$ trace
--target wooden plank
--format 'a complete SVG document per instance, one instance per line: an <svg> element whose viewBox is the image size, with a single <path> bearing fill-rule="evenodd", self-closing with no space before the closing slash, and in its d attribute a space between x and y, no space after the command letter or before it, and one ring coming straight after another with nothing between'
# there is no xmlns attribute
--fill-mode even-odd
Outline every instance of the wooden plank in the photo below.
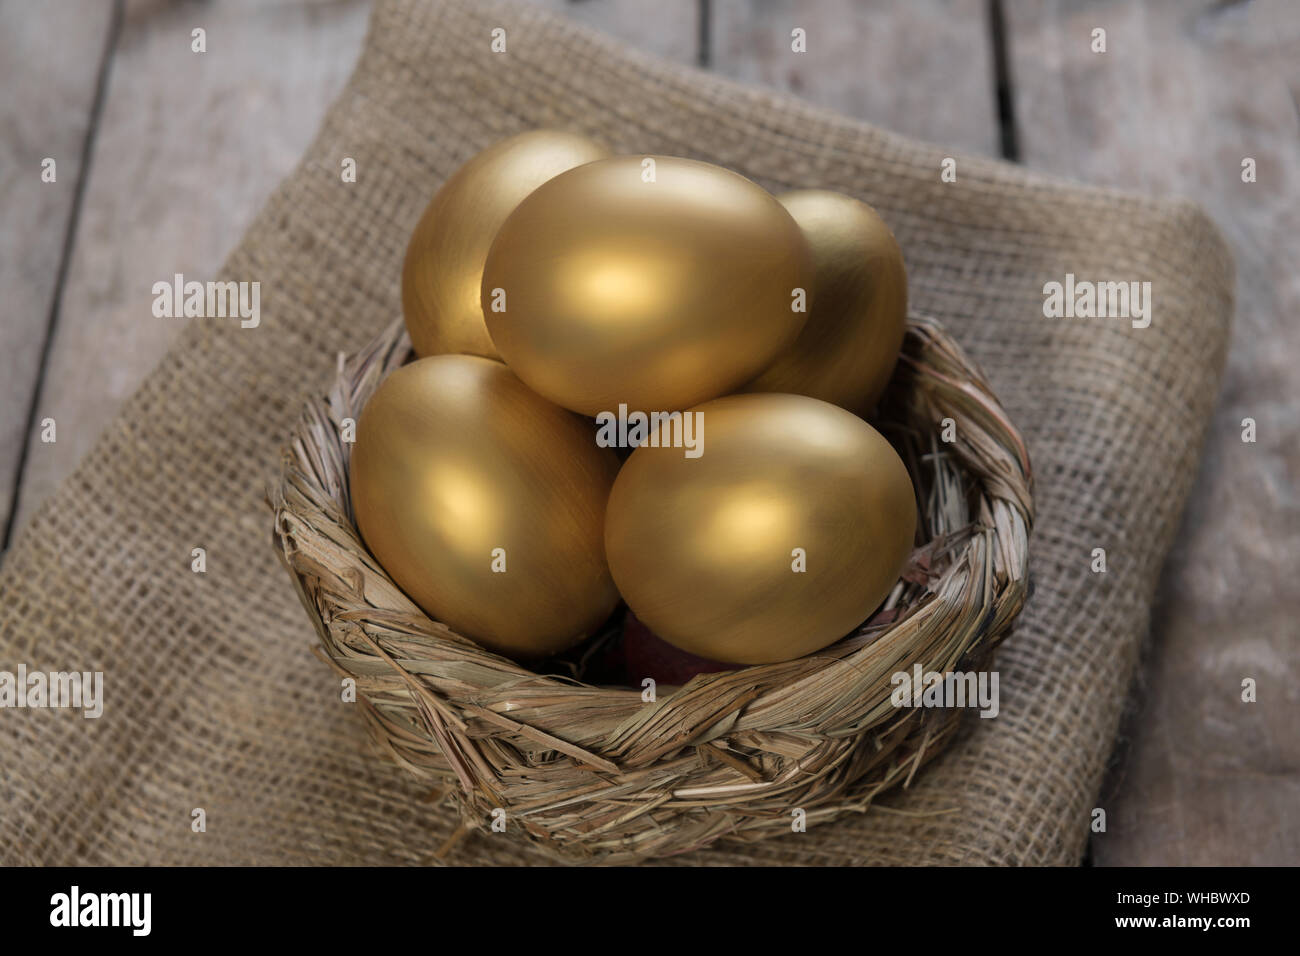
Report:
<svg viewBox="0 0 1300 956"><path fill-rule="evenodd" d="M0 126L6 133L0 140L0 206L4 211L4 228L0 233L0 288L4 294L4 318L0 325L0 535L8 524L33 394L36 387L69 226L82 173L82 155L89 135L101 64L106 55L113 12L112 4L97 0L35 5L17 0L1 0L0 5L0 61L4 66L4 82L0 90ZM45 158L54 159L53 183L41 179Z"/></svg>
<svg viewBox="0 0 1300 956"><path fill-rule="evenodd" d="M529 0L623 41L641 51L683 63L697 63L699 39L699 0L658 0L650 4L643 0Z"/></svg>
<svg viewBox="0 0 1300 956"><path fill-rule="evenodd" d="M129 2L111 71L81 216L36 416L56 419L57 443L43 444L32 434L18 502L20 524L69 472L182 329L185 320L154 318L152 285L177 273L202 281L211 277L273 188L293 168L354 65L364 34L370 4L362 0L329 3L295 0L264 4L224 0L200 5ZM48 56L40 75L54 77L71 58L63 51ZM191 31L206 30L206 53L191 52Z"/></svg>
<svg viewBox="0 0 1300 956"><path fill-rule="evenodd" d="M1093 838L1093 858L1099 865L1293 864L1300 859L1300 650L1294 625L1300 614L1300 422L1293 405L1300 388L1300 340L1292 328L1300 307L1300 154L1296 102L1300 84L1300 5L1281 0L1226 5L1212 0L1043 4L1037 0L1005 0L1011 71L1022 156L1032 166L1097 182L1196 199L1214 216L1236 250L1238 275L1236 324L1222 395L1208 438L1202 470L1162 584L1147 672L1125 732L1130 744L1103 791L1109 831ZM1258 682L1258 704L1241 702L1241 681L1249 676ZM1257 421L1258 443L1242 443L1242 419ZM1257 161L1257 183L1242 182L1243 157ZM1107 53L1091 51L1093 29L1106 29Z"/></svg>
<svg viewBox="0 0 1300 956"><path fill-rule="evenodd" d="M709 65L727 76L793 93L809 101L900 133L986 155L998 154L998 131L993 54L985 0L823 0L810 4L786 0L713 0ZM805 30L806 53L792 51L792 30Z"/></svg>

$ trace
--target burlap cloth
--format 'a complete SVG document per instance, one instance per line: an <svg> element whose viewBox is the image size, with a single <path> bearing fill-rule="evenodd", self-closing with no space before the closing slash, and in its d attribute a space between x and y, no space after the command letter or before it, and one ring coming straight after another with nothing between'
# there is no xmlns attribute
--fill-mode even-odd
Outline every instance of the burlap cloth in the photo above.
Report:
<svg viewBox="0 0 1300 956"><path fill-rule="evenodd" d="M914 306L942 320L974 354L1027 438L1036 471L1038 518L1031 554L1036 594L999 655L1001 715L968 721L948 753L867 814L744 849L720 846L680 858L680 863L1078 863L1085 848L1091 814L1146 628L1155 584L1191 482L1224 355L1232 308L1232 257L1198 208L1063 184L1006 164L958 156L956 183L940 182L942 151L798 103L647 58L539 10L495 4L385 0L376 7L363 57L304 160L268 203L222 270L222 278L261 281L262 326L197 319L72 476L35 516L8 553L0 583L0 668L103 670L106 701L100 720L56 710L0 711L0 861L11 864L423 864L453 828L453 811L375 753L333 674L309 653L316 637L272 549L264 490L303 398L330 382L338 352L354 350L399 313L399 268L408 234L433 190L464 160L501 137L540 125L582 130L622 151L686 155L725 164L771 189L820 186L855 194L879 208L905 248ZM1151 281L1155 320L1143 331L1120 319L1045 319L1043 285L1070 272L1082 279ZM535 862L512 842L473 833L449 858L462 863ZM491 29L507 28L508 54L489 52ZM191 571L191 548L207 548L207 574ZM1095 547L1107 549L1108 573L1089 571ZM341 181L343 157L357 160L356 183ZM206 810L206 833L191 832L191 810Z"/></svg>

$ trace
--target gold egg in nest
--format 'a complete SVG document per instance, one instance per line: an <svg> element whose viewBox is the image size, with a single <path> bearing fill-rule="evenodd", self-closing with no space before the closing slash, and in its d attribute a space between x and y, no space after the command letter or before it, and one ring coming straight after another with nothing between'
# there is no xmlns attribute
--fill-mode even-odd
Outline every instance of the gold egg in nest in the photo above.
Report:
<svg viewBox="0 0 1300 956"><path fill-rule="evenodd" d="M587 162L607 157L610 151L599 144L573 133L542 129L515 135L481 151L458 169L435 194L418 223L409 242L402 270L402 303L405 322L417 356L456 353L498 357L483 321L480 305L480 286L485 258L496 231L522 199L552 177Z"/></svg>
<svg viewBox="0 0 1300 956"><path fill-rule="evenodd" d="M910 475L890 443L865 421L842 408L804 396L762 393L727 396L685 413L698 415L699 457L689 458L662 433L671 424L660 425L659 447L639 446L620 470L608 503L605 531L606 551L612 575L629 607L656 635L697 657L752 665L783 661L813 653L848 634L870 616L894 587L912 549L918 512Z"/></svg>
<svg viewBox="0 0 1300 956"><path fill-rule="evenodd" d="M796 222L774 197L748 179L715 165L681 158L621 156L584 165L557 176L535 190L507 217L492 244L483 273L482 306L489 333L502 359L534 390L558 404L591 417L624 405L642 412L679 410L736 389L754 377L796 338L806 319L806 287L812 280L810 251Z"/></svg>
<svg viewBox="0 0 1300 956"><path fill-rule="evenodd" d="M779 355L745 390L792 393L824 400L864 416L873 409L889 381L903 341L907 309L907 277L901 249L886 223L872 207L849 196L824 190L798 190L777 197L799 225L811 248L814 270L808 320L794 344Z"/></svg>
<svg viewBox="0 0 1300 956"><path fill-rule="evenodd" d="M602 531L607 498L619 466L617 456L594 443L589 423L537 396L500 362L476 356L446 355L421 359L392 371L367 403L358 423L350 464L351 495L357 525L367 546L396 583L430 616L495 651L520 658L539 658L564 650L595 630L619 601L604 557Z"/></svg>

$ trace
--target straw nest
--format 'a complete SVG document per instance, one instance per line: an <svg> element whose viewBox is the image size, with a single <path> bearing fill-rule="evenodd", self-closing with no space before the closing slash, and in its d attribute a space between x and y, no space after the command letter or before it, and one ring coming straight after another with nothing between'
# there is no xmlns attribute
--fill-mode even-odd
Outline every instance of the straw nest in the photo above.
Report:
<svg viewBox="0 0 1300 956"><path fill-rule="evenodd" d="M719 840L756 840L866 809L880 793L910 782L921 766L941 751L958 726L962 710L900 707L891 704L891 675L901 671L979 671L1011 627L1027 596L1027 539L1032 521L1031 472L1024 444L979 371L935 321L912 315L901 359L877 421L910 468L921 512L917 545L904 574L881 609L855 633L817 654L797 660L696 677L680 689L660 688L656 701L644 701L641 689L593 685L582 680L599 644L617 638L617 624L571 657L538 674L482 648L427 616L404 595L365 548L355 527L349 499L347 429L382 378L409 357L409 342L400 321L350 360L340 356L337 380L329 395L308 404L284 454L281 481L271 492L276 542L321 640L317 655L356 684L358 706L383 753L458 802L462 824L442 852L465 830L505 826L491 838L528 840L562 860L625 863L689 851Z"/></svg>

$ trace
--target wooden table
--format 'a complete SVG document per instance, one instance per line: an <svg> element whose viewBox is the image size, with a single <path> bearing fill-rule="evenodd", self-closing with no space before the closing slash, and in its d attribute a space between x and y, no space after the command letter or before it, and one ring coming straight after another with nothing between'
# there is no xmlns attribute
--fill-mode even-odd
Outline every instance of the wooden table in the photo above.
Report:
<svg viewBox="0 0 1300 956"><path fill-rule="evenodd" d="M871 0L537 0L648 51L752 83L772 86L893 130L1091 182L1197 199L1214 215L1238 253L1238 302L1235 338L1199 481L1161 586L1145 665L1102 803L1110 828L1092 840L1095 864L1300 863L1300 496L1300 268L1300 4L1286 0ZM0 521L4 543L73 466L179 332L183 320L152 318L152 283L177 273L210 277L276 183L290 172L355 62L365 31L368 0L216 0L202 5L162 0L0 0L0 294ZM1242 676L1258 681L1258 704L1240 702ZM790 52L794 28L806 31L807 54ZM1258 442L1241 441L1243 418L1255 419ZM206 53L192 53L194 29L205 30ZM57 441L41 441L44 420L55 419ZM1242 161L1254 159L1256 182L1242 182ZM45 158L54 159L54 182L41 179ZM1106 52L1094 51L1096 29L1105 30Z"/></svg>

